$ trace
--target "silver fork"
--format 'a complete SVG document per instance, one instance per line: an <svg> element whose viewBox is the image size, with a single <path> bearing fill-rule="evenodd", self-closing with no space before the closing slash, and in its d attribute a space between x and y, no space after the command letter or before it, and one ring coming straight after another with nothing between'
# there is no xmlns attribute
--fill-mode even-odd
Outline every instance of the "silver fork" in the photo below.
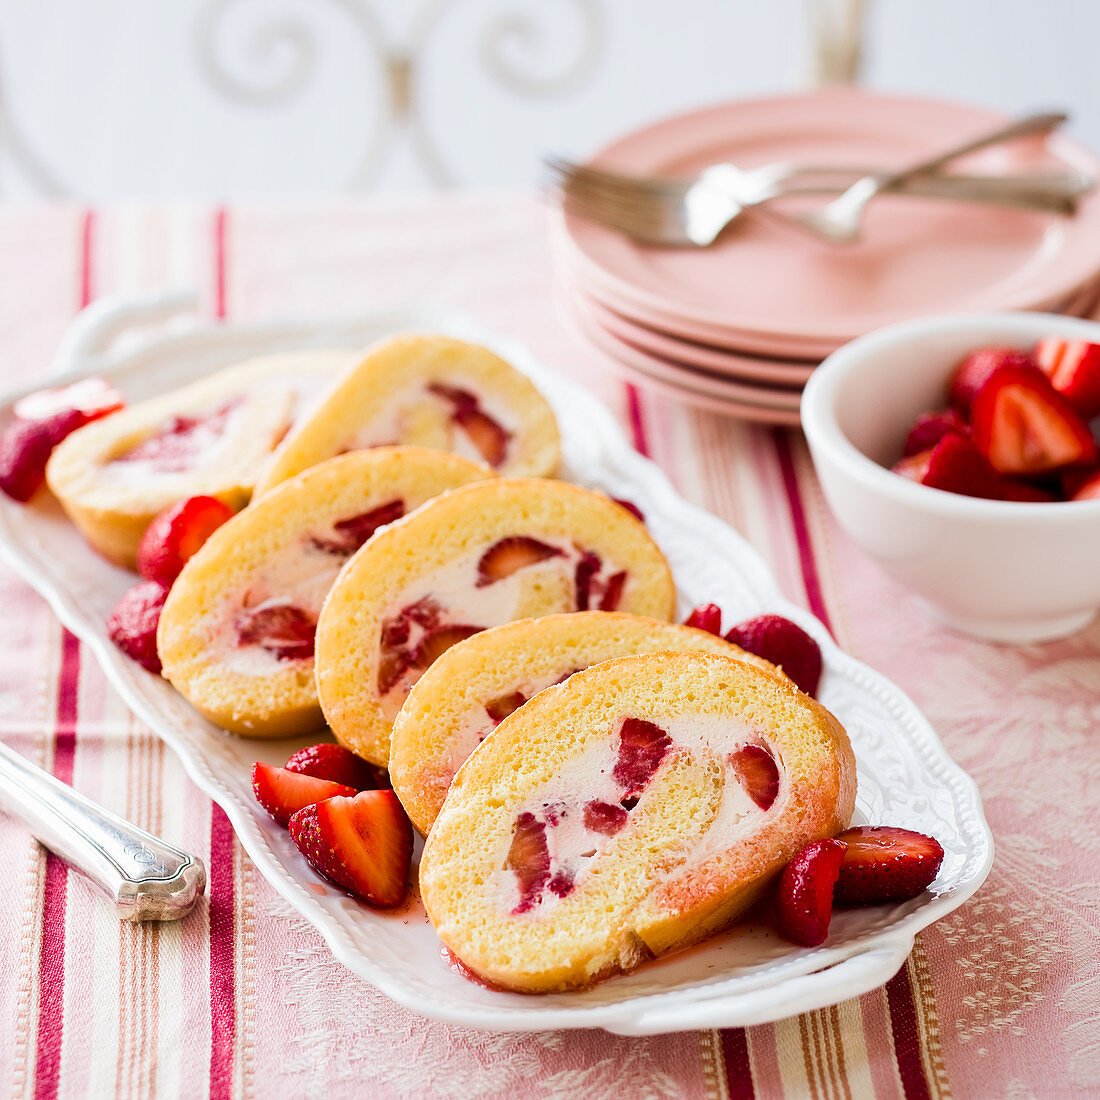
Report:
<svg viewBox="0 0 1100 1100"><path fill-rule="evenodd" d="M954 160L971 153L1024 136L1049 133L1067 120L1067 114L1055 112L1028 116L950 148L933 157L924 159L897 172L868 174L854 183L837 198L818 211L811 211L794 215L795 221L833 243L850 243L859 238L864 212L869 202L885 190L895 190L941 169Z"/></svg>
<svg viewBox="0 0 1100 1100"><path fill-rule="evenodd" d="M635 176L549 157L544 162L571 211L620 231L642 242L671 246L708 246L747 207L760 206L775 218L790 222L794 219L762 205L785 195L838 194L868 173L865 168L834 166L798 167L782 162L744 171L731 164L714 165L692 179ZM1073 214L1079 197L1092 188L1096 181L1081 173L1000 176L931 174L907 180L884 190L925 197L994 204L1062 214Z"/></svg>

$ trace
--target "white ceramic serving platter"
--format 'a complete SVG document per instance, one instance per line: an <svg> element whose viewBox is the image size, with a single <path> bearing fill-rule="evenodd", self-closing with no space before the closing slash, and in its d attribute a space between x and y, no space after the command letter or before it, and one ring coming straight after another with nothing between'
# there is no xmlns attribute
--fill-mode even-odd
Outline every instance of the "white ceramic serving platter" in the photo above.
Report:
<svg viewBox="0 0 1100 1100"><path fill-rule="evenodd" d="M917 931L959 906L976 891L990 869L994 849L975 785L948 757L935 734L910 700L888 680L840 651L819 622L782 598L764 562L730 527L679 498L659 469L632 449L613 418L585 389L539 364L528 350L449 310L421 307L380 312L353 319L202 328L141 339L141 327L189 308L189 296L103 301L81 315L59 353L58 369L73 377L95 372L111 379L133 402L250 355L304 347L359 346L401 330L444 332L488 345L532 377L551 402L562 426L567 478L639 503L678 580L682 611L702 601L716 601L734 621L768 610L789 616L817 636L827 667L820 696L851 734L858 763L857 821L901 825L936 835L947 853L933 889L904 904L837 912L826 944L812 950L783 943L763 925L745 924L698 946L580 992L532 997L493 991L465 979L450 967L416 897L400 914L380 914L323 882L251 796L250 767L255 758L280 765L302 742L240 740L200 718L172 688L123 656L105 637L103 621L134 578L92 554L45 493L28 508L0 498L0 538L6 558L48 600L60 619L92 649L110 680L136 714L176 750L192 779L223 808L257 867L277 891L323 935L338 960L413 1011L448 1023L497 1031L597 1027L625 1035L766 1023L869 991L890 978L907 957ZM0 403L0 422L10 417L10 399Z"/></svg>

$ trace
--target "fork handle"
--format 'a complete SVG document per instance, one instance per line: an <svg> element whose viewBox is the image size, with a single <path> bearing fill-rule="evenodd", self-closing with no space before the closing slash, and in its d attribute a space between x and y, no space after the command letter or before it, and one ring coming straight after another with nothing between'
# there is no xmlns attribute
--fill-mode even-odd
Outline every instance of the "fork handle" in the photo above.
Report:
<svg viewBox="0 0 1100 1100"><path fill-rule="evenodd" d="M1069 116L1062 112L1047 112L1022 118L938 154L899 171L878 179L879 186L894 186L910 177L937 171L952 161L973 152L1020 137L1050 132L1065 122Z"/></svg>
<svg viewBox="0 0 1100 1100"><path fill-rule="evenodd" d="M106 810L0 743L0 808L24 822L41 843L92 880L114 900L117 916L128 921L175 920L187 915L206 886L206 871L201 859L180 850Z"/></svg>

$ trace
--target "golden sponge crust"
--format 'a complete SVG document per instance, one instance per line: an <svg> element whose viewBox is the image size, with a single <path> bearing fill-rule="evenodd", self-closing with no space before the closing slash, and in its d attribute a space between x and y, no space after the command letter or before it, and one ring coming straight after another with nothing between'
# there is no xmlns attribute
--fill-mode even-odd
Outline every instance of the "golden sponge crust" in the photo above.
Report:
<svg viewBox="0 0 1100 1100"><path fill-rule="evenodd" d="M456 747L468 738L464 726L471 716L482 718L485 733L493 727L485 706L530 684L548 686L567 674L615 657L664 650L696 650L736 657L775 672L774 665L706 631L626 613L587 611L552 615L508 623L476 634L446 651L417 681L395 719L391 735L389 767L392 784L415 827L425 836L442 807L451 778L463 760L456 758Z"/></svg>
<svg viewBox="0 0 1100 1100"><path fill-rule="evenodd" d="M360 514L400 497L409 510L450 489L495 476L490 469L457 456L421 448L397 447L355 452L333 458L275 487L213 533L184 569L170 591L158 627L158 647L166 678L206 717L225 728L248 737L296 736L323 727L311 661L296 660L277 663L269 675L251 676L229 668L209 653L211 629L234 596L243 592L308 531L326 532L340 519Z"/></svg>
<svg viewBox="0 0 1100 1100"><path fill-rule="evenodd" d="M497 986L539 993L581 987L642 960L697 942L737 918L801 846L846 828L855 804L855 762L846 733L833 716L784 677L730 657L701 653L664 652L615 659L592 667L539 694L500 724L461 767L427 840L420 865L420 887L428 915L444 943L469 968ZM596 858L599 867L545 913L514 915L502 911L492 885L506 855L517 809L584 753L612 739L624 715L669 726L686 714L728 721L735 732L747 726L768 740L780 758L789 788L774 812L764 813L756 831L728 848L692 855L715 819L722 783L736 782L720 759L687 752L670 751L632 812L629 825L612 838Z"/></svg>
<svg viewBox="0 0 1100 1100"><path fill-rule="evenodd" d="M451 451L453 442L450 415L445 403L427 393L426 387L433 382L471 390L483 403L486 411L510 422L512 434L508 453L496 472L506 476L551 476L560 463L560 440L555 418L545 399L527 377L484 347L441 335L408 334L384 340L369 349L359 363L340 382L314 414L288 438L257 491L262 491L345 448L375 445L356 438L399 405L401 425L388 427L386 442L403 443Z"/></svg>
<svg viewBox="0 0 1100 1100"><path fill-rule="evenodd" d="M463 488L430 503L378 535L348 562L326 599L318 622L316 660L319 698L326 717L338 740L372 762L388 766L391 724L399 706L385 707L377 692L382 620L387 608L410 588L452 563L475 556L504 537L521 535L545 539L568 538L628 572L618 609L667 621L675 611L675 590L667 561L646 530L629 512L604 495L557 480L502 478ZM573 583L552 570L535 566L523 571L523 590L516 618L526 618L573 609ZM476 625L500 625L490 619Z"/></svg>

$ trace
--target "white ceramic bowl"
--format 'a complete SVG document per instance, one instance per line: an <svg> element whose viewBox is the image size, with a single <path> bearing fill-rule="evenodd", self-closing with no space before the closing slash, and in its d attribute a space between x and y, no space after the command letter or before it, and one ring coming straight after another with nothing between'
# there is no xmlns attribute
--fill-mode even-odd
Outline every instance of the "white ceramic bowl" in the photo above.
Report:
<svg viewBox="0 0 1100 1100"><path fill-rule="evenodd" d="M801 420L827 501L842 527L891 577L920 594L937 617L952 628L990 640L1017 643L1063 637L1088 624L1100 606L1100 501L1045 503L989 501L932 489L891 473L888 468L900 455L904 439L917 414L946 404L946 383L955 365L970 350L990 343L1029 348L1046 334L1100 342L1100 324L1057 315L1030 313L949 314L902 323L862 336L831 354L808 380L801 405Z"/></svg>

